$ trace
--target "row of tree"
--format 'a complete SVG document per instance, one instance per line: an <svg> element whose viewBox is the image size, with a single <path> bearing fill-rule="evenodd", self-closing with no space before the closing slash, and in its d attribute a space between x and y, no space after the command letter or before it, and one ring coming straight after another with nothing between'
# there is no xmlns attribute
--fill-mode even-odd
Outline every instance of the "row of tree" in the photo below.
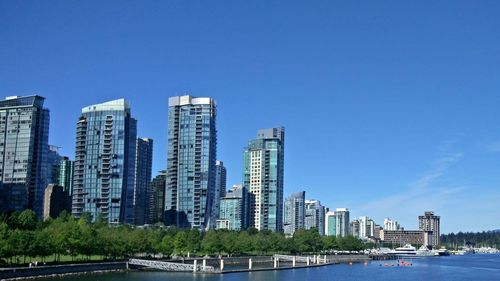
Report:
<svg viewBox="0 0 500 281"><path fill-rule="evenodd" d="M133 227L127 225L109 226L99 217L95 223L91 223L90 217L86 216L76 219L64 212L59 218L42 221L37 219L35 213L30 210L0 216L0 262L11 263L37 257L42 261L49 256L55 256L55 260L60 260L61 256L82 257L100 256L104 259L118 259L141 255L154 255L161 254L165 256L208 255L246 255L284 253L296 254L303 253L316 253L332 250L355 251L364 249L367 245L352 236L344 237L321 237L316 229L297 231L292 238L287 238L281 233L252 229L245 231L210 230L205 232L201 232L197 230L183 230L170 227L166 228L155 227L146 229Z"/></svg>
<svg viewBox="0 0 500 281"><path fill-rule="evenodd" d="M441 235L441 244L443 244L450 248L453 248L463 246L470 246L477 247L486 246L491 247L500 248L500 231L485 231L476 233L472 232L462 232L446 234Z"/></svg>

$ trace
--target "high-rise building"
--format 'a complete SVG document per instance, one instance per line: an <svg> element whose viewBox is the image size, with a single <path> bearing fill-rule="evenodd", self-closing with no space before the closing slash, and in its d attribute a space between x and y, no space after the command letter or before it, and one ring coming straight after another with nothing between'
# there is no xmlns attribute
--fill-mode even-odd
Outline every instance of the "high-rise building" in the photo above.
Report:
<svg viewBox="0 0 500 281"><path fill-rule="evenodd" d="M149 196L149 215L146 223L152 224L159 223L159 222L163 223L164 221L165 203L166 171L162 170L151 182Z"/></svg>
<svg viewBox="0 0 500 281"><path fill-rule="evenodd" d="M350 229L350 234L356 238L360 238L360 224L359 220L354 220L351 222Z"/></svg>
<svg viewBox="0 0 500 281"><path fill-rule="evenodd" d="M325 235L330 236L337 236L337 231L336 227L337 227L336 219L336 215L334 211L327 211L325 215Z"/></svg>
<svg viewBox="0 0 500 281"><path fill-rule="evenodd" d="M64 156L63 156L60 161L59 166L59 178L57 182L57 185L62 186L65 192L67 192L71 197L72 193L73 181L73 177L74 161L69 160L69 158Z"/></svg>
<svg viewBox="0 0 500 281"><path fill-rule="evenodd" d="M146 224L149 205L149 197L152 169L153 147L153 140L149 138L138 138L136 144L135 173L134 196L135 225L142 225Z"/></svg>
<svg viewBox="0 0 500 281"><path fill-rule="evenodd" d="M22 97L16 96L8 97L0 102L0 195L0 211L22 210L27 208L33 209L39 217L43 217L44 191L50 181L47 177L49 169L47 158L48 153L49 111L43 105L45 98L36 95Z"/></svg>
<svg viewBox="0 0 500 281"><path fill-rule="evenodd" d="M375 233L375 223L371 218L364 216L363 216L359 218L359 238L364 239L366 239L370 237L374 237Z"/></svg>
<svg viewBox="0 0 500 281"><path fill-rule="evenodd" d="M348 209L346 208L338 208L335 210L336 224L336 236L344 237L350 234L350 228L349 230L350 224L350 214Z"/></svg>
<svg viewBox="0 0 500 281"><path fill-rule="evenodd" d="M226 193L225 197L221 199L220 204L220 209L219 218L216 222L216 228L218 229L241 230L246 228L245 217L245 200L248 196L246 190L240 185L234 185L233 188Z"/></svg>
<svg viewBox="0 0 500 281"><path fill-rule="evenodd" d="M419 216L419 228L424 234L424 244L427 246L438 246L440 243L440 216L436 216L433 211L426 211L423 216Z"/></svg>
<svg viewBox="0 0 500 281"><path fill-rule="evenodd" d="M216 163L215 181L215 185L214 202L212 210L212 221L216 221L219 217L220 205L220 200L225 197L226 189L226 169L222 161L217 160Z"/></svg>
<svg viewBox="0 0 500 281"><path fill-rule="evenodd" d="M47 157L47 173L46 178L48 179L48 183L51 184L57 184L59 180L60 174L60 162L62 158L59 153L59 147L53 145L49 145L49 147Z"/></svg>
<svg viewBox="0 0 500 281"><path fill-rule="evenodd" d="M304 225L305 229L317 228L321 236L325 235L325 207L321 205L320 201L316 200L305 200L305 221Z"/></svg>
<svg viewBox="0 0 500 281"><path fill-rule="evenodd" d="M168 137L168 154L166 192L165 205L166 209L165 216L165 225L171 225L183 228L197 228L204 229L215 226L211 213L215 198L216 150L217 139L216 132L216 102L210 98L197 98L187 95L169 98Z"/></svg>
<svg viewBox="0 0 500 281"><path fill-rule="evenodd" d="M83 108L77 126L76 147L72 203L72 212L75 217L79 217L85 212L89 212L94 220L100 216L111 224L125 223L134 224L134 207L133 202L135 178L136 143L137 135L136 131L137 121L132 117L130 108L124 99L116 100L90 106Z"/></svg>
<svg viewBox="0 0 500 281"><path fill-rule="evenodd" d="M258 131L256 139L250 141L244 152L243 185L249 192L251 196L250 201L250 226L260 230L268 230L281 232L283 229L283 190L284 156L285 131L282 127L277 128L265 129Z"/></svg>
<svg viewBox="0 0 500 281"><path fill-rule="evenodd" d="M396 230L400 230L401 228L398 222L389 218L385 218L384 221L384 230L392 230L390 231Z"/></svg>
<svg viewBox="0 0 500 281"><path fill-rule="evenodd" d="M304 229L305 215L305 190L300 192L292 193L291 196L285 199L284 208L284 221L283 223L284 233L288 235L293 235L295 231L300 229Z"/></svg>

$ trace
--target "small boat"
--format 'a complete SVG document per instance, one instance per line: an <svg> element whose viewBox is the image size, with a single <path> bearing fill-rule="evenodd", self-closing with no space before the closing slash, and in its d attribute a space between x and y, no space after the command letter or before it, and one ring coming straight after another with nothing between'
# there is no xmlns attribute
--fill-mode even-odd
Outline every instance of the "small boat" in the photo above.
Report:
<svg viewBox="0 0 500 281"><path fill-rule="evenodd" d="M450 254L450 253L446 248L442 247L440 249L432 250L432 251L435 257L436 256L449 256Z"/></svg>
<svg viewBox="0 0 500 281"><path fill-rule="evenodd" d="M434 256L434 255L433 251L428 248L427 246L423 245L417 250L416 255L416 256L421 257L425 257Z"/></svg>

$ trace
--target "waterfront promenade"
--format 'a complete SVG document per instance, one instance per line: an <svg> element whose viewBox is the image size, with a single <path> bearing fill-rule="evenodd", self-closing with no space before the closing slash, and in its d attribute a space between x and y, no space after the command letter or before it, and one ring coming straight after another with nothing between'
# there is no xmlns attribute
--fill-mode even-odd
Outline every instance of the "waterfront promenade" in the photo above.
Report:
<svg viewBox="0 0 500 281"><path fill-rule="evenodd" d="M372 257L365 255L324 255L312 256L259 256L237 257L211 258L192 258L169 260L165 260L165 262L181 265L177 270L173 268L169 271L191 271L195 274L225 274L243 272L279 270L284 270L298 268L318 267L343 263L359 263L371 261ZM129 261L115 262L89 263L83 264L53 265L47 266L6 268L0 269L0 280L31 279L44 277L102 273L120 271L161 271L161 269L142 265L135 265ZM209 267L214 270L203 270L203 267ZM162 262L159 260L149 260L152 262Z"/></svg>

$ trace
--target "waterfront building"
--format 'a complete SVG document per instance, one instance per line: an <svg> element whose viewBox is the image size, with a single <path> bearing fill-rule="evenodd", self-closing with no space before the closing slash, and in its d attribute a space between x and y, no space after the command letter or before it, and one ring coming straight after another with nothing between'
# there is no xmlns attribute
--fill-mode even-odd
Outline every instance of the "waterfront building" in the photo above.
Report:
<svg viewBox="0 0 500 281"><path fill-rule="evenodd" d="M287 235L292 236L296 230L304 229L305 213L305 190L300 192L292 193L290 197L286 198L284 204L284 222L283 220L284 233Z"/></svg>
<svg viewBox="0 0 500 281"><path fill-rule="evenodd" d="M28 208L34 210L38 217L43 217L44 197L44 191L50 181L47 177L49 168L47 158L48 152L49 118L49 110L43 107L45 98L36 95L22 97L16 96L8 97L0 102L0 156L0 208L0 212L15 211L20 211Z"/></svg>
<svg viewBox="0 0 500 281"><path fill-rule="evenodd" d="M389 218L385 218L384 221L384 230L400 230L401 228L398 222Z"/></svg>
<svg viewBox="0 0 500 281"><path fill-rule="evenodd" d="M57 185L62 186L65 192L67 192L70 196L72 195L73 179L74 161L69 160L69 158L65 156L64 156L60 158L59 167L59 177L57 181Z"/></svg>
<svg viewBox="0 0 500 281"><path fill-rule="evenodd" d="M433 211L426 211L423 216L419 216L419 229L424 232L424 240L426 246L438 246L440 243L440 217L435 215Z"/></svg>
<svg viewBox="0 0 500 281"><path fill-rule="evenodd" d="M53 184L49 184L45 190L44 195L44 208L43 217L44 219L51 218L57 218L63 210L69 212L71 208L71 204L68 192L64 190L64 187L57 185Z"/></svg>
<svg viewBox="0 0 500 281"><path fill-rule="evenodd" d="M359 220L354 220L351 222L350 229L350 234L356 238L360 238L360 224Z"/></svg>
<svg viewBox="0 0 500 281"><path fill-rule="evenodd" d="M138 138L136 142L135 174L134 193L134 220L136 225L144 225L147 221L147 217L149 205L149 198L152 170L153 146L153 140L149 138Z"/></svg>
<svg viewBox="0 0 500 281"><path fill-rule="evenodd" d="M274 128L259 130L256 139L250 140L244 152L243 178L244 180L243 185L250 194L250 219L250 226L259 230L269 230L279 232L283 231L283 189L284 155L285 131L283 127Z"/></svg>
<svg viewBox="0 0 500 281"><path fill-rule="evenodd" d="M133 202L135 178L136 132L137 121L132 117L130 108L124 98L103 103L89 106L83 108L77 126L76 147L72 203L72 214L78 218L84 213L90 213L94 221L99 215L110 224L129 223L134 224L134 207Z"/></svg>
<svg viewBox="0 0 500 281"><path fill-rule="evenodd" d="M220 201L219 217L216 221L216 229L225 229L238 231L246 228L245 215L245 201L248 197L246 190L240 185L234 185L226 194Z"/></svg>
<svg viewBox="0 0 500 281"><path fill-rule="evenodd" d="M422 245L424 244L424 238L423 231L419 230L406 230L400 229L402 230L384 230L380 231L380 239L386 244L390 243L394 246L402 246L406 244L411 244L415 246Z"/></svg>
<svg viewBox="0 0 500 281"><path fill-rule="evenodd" d="M350 234L350 213L348 209L346 208L337 208L334 213L335 213L336 221L336 236L344 237Z"/></svg>
<svg viewBox="0 0 500 281"><path fill-rule="evenodd" d="M216 102L210 98L197 98L188 95L169 98L168 123L168 155L165 203L165 225L183 228L192 228L205 229L215 226L211 212L215 197L216 169L216 146L217 142L216 129Z"/></svg>
<svg viewBox="0 0 500 281"><path fill-rule="evenodd" d="M383 231L383 227L379 225L375 224L374 228L374 232L373 239L374 237L375 241L379 241L381 238L381 232Z"/></svg>
<svg viewBox="0 0 500 281"><path fill-rule="evenodd" d="M359 238L364 239L371 238L369 237L374 237L375 233L375 223L371 218L364 216L363 216L359 218Z"/></svg>
<svg viewBox="0 0 500 281"><path fill-rule="evenodd" d="M337 232L336 225L337 227L336 219L336 215L334 211L328 211L325 215L325 235L330 236L337 236Z"/></svg>
<svg viewBox="0 0 500 281"><path fill-rule="evenodd" d="M216 164L215 169L216 169L215 176L215 185L214 202L212 212L213 217L212 220L216 221L219 217L220 204L220 200L225 197L226 191L226 169L222 161L218 160L216 160Z"/></svg>
<svg viewBox="0 0 500 281"><path fill-rule="evenodd" d="M305 200L305 217L304 228L306 229L317 228L319 233L321 236L325 235L325 207L321 205L320 201L316 200Z"/></svg>
<svg viewBox="0 0 500 281"><path fill-rule="evenodd" d="M165 201L166 176L166 170L161 170L158 174L151 182L150 187L150 192L148 192L149 196L149 207L148 209L149 213L147 223L151 224L160 223L164 223Z"/></svg>

